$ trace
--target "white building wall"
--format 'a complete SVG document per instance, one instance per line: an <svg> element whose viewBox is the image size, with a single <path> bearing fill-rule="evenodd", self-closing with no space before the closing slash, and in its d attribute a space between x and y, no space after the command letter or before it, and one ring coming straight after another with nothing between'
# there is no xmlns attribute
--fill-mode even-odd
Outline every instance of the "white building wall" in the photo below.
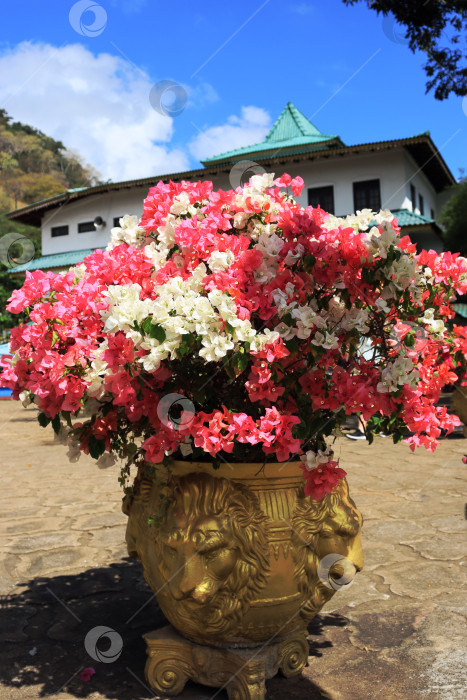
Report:
<svg viewBox="0 0 467 700"><path fill-rule="evenodd" d="M305 187L298 201L305 207L308 203L308 188L329 185L334 187L335 214L345 215L354 212L353 193L353 182L376 179L380 179L382 207L391 209L412 208L410 197L410 183L414 182L417 193L421 192L425 200L425 215L430 216L430 209L435 206L436 194L425 176L417 172L417 166L402 148L394 151L366 152L351 156L331 156L314 161L288 162L274 168L276 177L287 171L293 177L300 175L305 180ZM143 201L147 194L148 187L136 187L129 189L112 191L89 196L54 209L45 216L42 222L42 255L106 246L113 226L113 219L127 213L141 216L143 209ZM92 221L100 215L106 223L104 230L99 232L78 233L78 223ZM213 178L215 188L230 189L232 185L227 171ZM69 225L69 235L52 238L51 227ZM160 179L155 176L154 184Z"/></svg>
<svg viewBox="0 0 467 700"><path fill-rule="evenodd" d="M332 185L334 190L335 215L344 215L353 213L354 209L353 198L353 182L380 179L382 207L393 209L403 208L403 204L405 196L405 188L400 186L404 184L405 176L404 154L402 150L377 153L363 153L353 156L336 156L314 161L289 162L273 169L276 177L287 171L293 178L299 175L304 179L305 185L301 196L298 200L302 206L308 206L308 188ZM216 180L215 186L227 189L231 187L228 175L224 175Z"/></svg>
<svg viewBox="0 0 467 700"><path fill-rule="evenodd" d="M434 188L428 179L407 151L405 154L405 198L403 207L418 214L422 214L419 207L419 197L421 193L424 200L424 216L431 218L435 218L439 213L440 209L438 205L438 196ZM410 185L415 186L416 196L416 201L412 202L411 189ZM433 211L434 216L430 215Z"/></svg>
<svg viewBox="0 0 467 700"><path fill-rule="evenodd" d="M110 238L110 231L113 226L113 219L127 213L141 216L143 211L143 201L147 194L147 188L136 187L126 190L112 191L89 196L64 205L48 212L42 221L42 255L46 255L92 248L98 248L105 247ZM101 231L78 233L78 224L94 220L99 215L106 223L105 228ZM68 235L51 237L51 228L62 225L68 225L69 229Z"/></svg>
<svg viewBox="0 0 467 700"><path fill-rule="evenodd" d="M305 182L305 187L299 200L304 207L308 204L307 188L333 185L335 210L336 215L346 215L354 212L353 191L353 183L368 180L379 179L380 183L382 207L392 209L401 208L403 199L400 187L403 177L403 151L380 153L363 153L353 156L337 157L306 163L293 169L292 175L301 175Z"/></svg>

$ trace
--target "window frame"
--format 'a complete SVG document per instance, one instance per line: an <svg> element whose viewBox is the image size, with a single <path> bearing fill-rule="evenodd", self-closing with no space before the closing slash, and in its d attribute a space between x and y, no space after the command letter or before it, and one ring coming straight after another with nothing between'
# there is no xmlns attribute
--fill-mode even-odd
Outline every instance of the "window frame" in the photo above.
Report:
<svg viewBox="0 0 467 700"><path fill-rule="evenodd" d="M69 235L69 225L67 224L62 224L64 225L60 225L52 227L51 228L51 237L54 238ZM59 229L66 229L66 231L58 233Z"/></svg>
<svg viewBox="0 0 467 700"><path fill-rule="evenodd" d="M331 199L332 203L331 207L325 206L319 202L319 204L323 210L335 216L335 206L334 189L334 185L330 185L326 185L310 187L307 188L308 206L314 206L310 200L312 191L327 191L327 195L331 194Z"/></svg>
<svg viewBox="0 0 467 700"><path fill-rule="evenodd" d="M361 180L353 182L353 199L354 213L358 210L368 209L372 209L374 211L378 211L382 208L381 185L381 178L373 178L371 179ZM379 203L378 205L374 205L370 203L365 203L363 206L359 205L357 207L357 194L356 190L364 185L368 185L371 183L378 183L378 197Z"/></svg>
<svg viewBox="0 0 467 700"><path fill-rule="evenodd" d="M411 200L411 204L412 212L416 212L415 211L417 207L417 195L415 186L412 182L410 185Z"/></svg>
<svg viewBox="0 0 467 700"><path fill-rule="evenodd" d="M419 194L419 209L420 215L424 216L425 207L424 198L422 194L420 192Z"/></svg>
<svg viewBox="0 0 467 700"><path fill-rule="evenodd" d="M79 235L80 234L94 232L95 234L96 230L94 225L94 221L85 221L87 222L82 222L78 223L77 227L77 231ZM82 226L92 226L92 228L87 228L84 230L80 230L81 225Z"/></svg>

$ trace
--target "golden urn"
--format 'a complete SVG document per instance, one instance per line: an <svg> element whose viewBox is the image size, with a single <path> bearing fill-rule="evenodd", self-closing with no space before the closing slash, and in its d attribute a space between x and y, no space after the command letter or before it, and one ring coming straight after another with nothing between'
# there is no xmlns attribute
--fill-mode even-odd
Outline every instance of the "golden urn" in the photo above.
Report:
<svg viewBox="0 0 467 700"><path fill-rule="evenodd" d="M346 481L342 480L333 493L318 501L305 497L300 463L226 464L214 471L212 464L173 460L168 467L148 465L139 470L131 495L125 498L124 510L129 516L126 538L129 554L141 561L147 582L155 593L160 607L172 626L145 635L148 654L145 678L156 692L171 695L179 694L188 678L207 685L225 688L232 699L264 698L264 682L280 670L285 676L298 675L306 664L308 655L307 624L339 588L350 584L355 574L363 565L360 535L362 517L349 495Z"/></svg>

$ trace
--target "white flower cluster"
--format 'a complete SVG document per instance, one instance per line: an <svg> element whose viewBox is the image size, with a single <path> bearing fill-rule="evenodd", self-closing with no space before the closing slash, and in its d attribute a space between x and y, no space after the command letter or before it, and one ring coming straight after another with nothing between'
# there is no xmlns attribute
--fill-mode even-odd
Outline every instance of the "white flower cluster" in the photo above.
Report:
<svg viewBox="0 0 467 700"><path fill-rule="evenodd" d="M146 230L139 225L139 221L137 217L133 215L126 215L119 219L120 226L112 228L110 241L107 247L107 250L111 250L115 246L119 245L123 242L130 245L140 248L146 239Z"/></svg>
<svg viewBox="0 0 467 700"><path fill-rule="evenodd" d="M424 315L420 320L422 323L426 324L428 331L435 335L436 339L443 340L446 328L442 319L434 319L434 309L430 308L425 310Z"/></svg>
<svg viewBox="0 0 467 700"><path fill-rule="evenodd" d="M232 251L228 250L224 252L218 251L213 251L208 260L207 263L209 267L212 272L225 271L234 261L235 257Z"/></svg>
<svg viewBox="0 0 467 700"><path fill-rule="evenodd" d="M255 175L250 178L249 184L243 187L241 192L237 192L235 198L235 203L238 208L250 210L252 202L257 207L263 208L267 205L268 214L277 215L280 211L280 205L272 200L273 199L264 191L274 187L274 173L266 173L261 175ZM259 221L257 217L251 218L251 215L244 211L240 211L234 216L233 223L234 228L241 230L245 229L248 236L254 241L258 241L261 236L268 237L274 235L277 228L277 224L265 224Z"/></svg>
<svg viewBox="0 0 467 700"><path fill-rule="evenodd" d="M90 367L87 368L84 374L84 378L88 385L87 392L91 398L98 400L103 398L105 394L105 377L111 373L108 363L103 360L102 355L108 347L108 343L107 339L105 339L94 352L94 358L91 363Z"/></svg>
<svg viewBox="0 0 467 700"><path fill-rule="evenodd" d="M279 253L286 242L275 233L262 231L257 238L256 248L262 253L263 260L259 268L254 273L256 280L261 284L267 284L275 278L277 273L279 262Z"/></svg>
<svg viewBox="0 0 467 700"><path fill-rule="evenodd" d="M353 307L349 310L337 295L330 300L328 309L318 312L316 300L312 299L309 305L303 306L297 306L296 302L288 303L289 296L293 293L294 287L289 282L284 291L279 289L274 290L273 297L280 316L284 317L289 312L296 325L287 325L283 321L274 328L285 340L295 337L302 339L307 339L314 333L311 343L326 349L333 349L339 346L338 333L343 330L348 331L355 329L366 334L369 330L369 312L363 308ZM293 289L286 289L289 285Z"/></svg>
<svg viewBox="0 0 467 700"><path fill-rule="evenodd" d="M375 222L379 225L384 225L389 224L394 219L394 215L388 210L382 210L376 213L369 209L365 209L344 217L337 217L330 214L327 220L322 224L323 228L330 230L340 227L345 228L353 228L356 232L361 231L367 231L371 224Z"/></svg>
<svg viewBox="0 0 467 700"><path fill-rule="evenodd" d="M325 464L330 461L334 453L331 447L327 446L324 451L320 450L316 452L312 450L307 451L304 455L300 456L300 460L304 463L305 468L309 471L311 471L319 467L321 464Z"/></svg>
<svg viewBox="0 0 467 700"><path fill-rule="evenodd" d="M235 301L226 293L214 288L206 294L201 283L208 270L202 262L193 272L190 278L186 280L176 276L157 288L157 299L140 300L141 288L139 284L110 286L106 292L109 304L108 310L101 312L105 331L112 333L122 331L139 348L146 350L147 354L139 359L145 370L151 372L156 370L167 356L174 360L185 335L194 334L202 338L199 354L207 362L220 360L231 350L238 348L240 343L249 342L252 351L260 350L266 344L278 339L279 334L266 329L263 333L257 333L249 320L238 319ZM163 329L165 337L162 341L143 331L141 324L148 318ZM105 372L105 363L98 359L97 354L87 375L95 385L100 370Z"/></svg>
<svg viewBox="0 0 467 700"><path fill-rule="evenodd" d="M418 372L410 358L403 356L399 356L394 361L384 368L381 374L381 380L377 386L377 391L381 393L386 393L396 391L406 384L410 387L415 387L419 381L420 377Z"/></svg>

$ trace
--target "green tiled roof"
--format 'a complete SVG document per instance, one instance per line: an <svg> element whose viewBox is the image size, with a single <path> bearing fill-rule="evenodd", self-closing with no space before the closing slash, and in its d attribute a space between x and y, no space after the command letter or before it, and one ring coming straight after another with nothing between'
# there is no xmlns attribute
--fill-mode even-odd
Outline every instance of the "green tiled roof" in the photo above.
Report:
<svg viewBox="0 0 467 700"><path fill-rule="evenodd" d="M203 164L233 159L265 151L285 153L300 146L312 146L316 148L316 144L321 144L324 148L327 142L337 139L338 145L343 145L338 136L325 135L317 129L293 104L289 102L276 121L263 142L226 152L203 160Z"/></svg>
<svg viewBox="0 0 467 700"><path fill-rule="evenodd" d="M44 256L34 259L24 264L13 267L9 270L9 274L20 272L32 271L39 269L46 269L64 267L70 267L79 264L86 257L94 252L94 249L83 249L85 250L72 251Z"/></svg>
<svg viewBox="0 0 467 700"><path fill-rule="evenodd" d="M434 224L435 223L434 219L415 213L407 209L400 209L398 210L391 210L395 217L397 217L399 226L403 227L410 226L417 226Z"/></svg>

